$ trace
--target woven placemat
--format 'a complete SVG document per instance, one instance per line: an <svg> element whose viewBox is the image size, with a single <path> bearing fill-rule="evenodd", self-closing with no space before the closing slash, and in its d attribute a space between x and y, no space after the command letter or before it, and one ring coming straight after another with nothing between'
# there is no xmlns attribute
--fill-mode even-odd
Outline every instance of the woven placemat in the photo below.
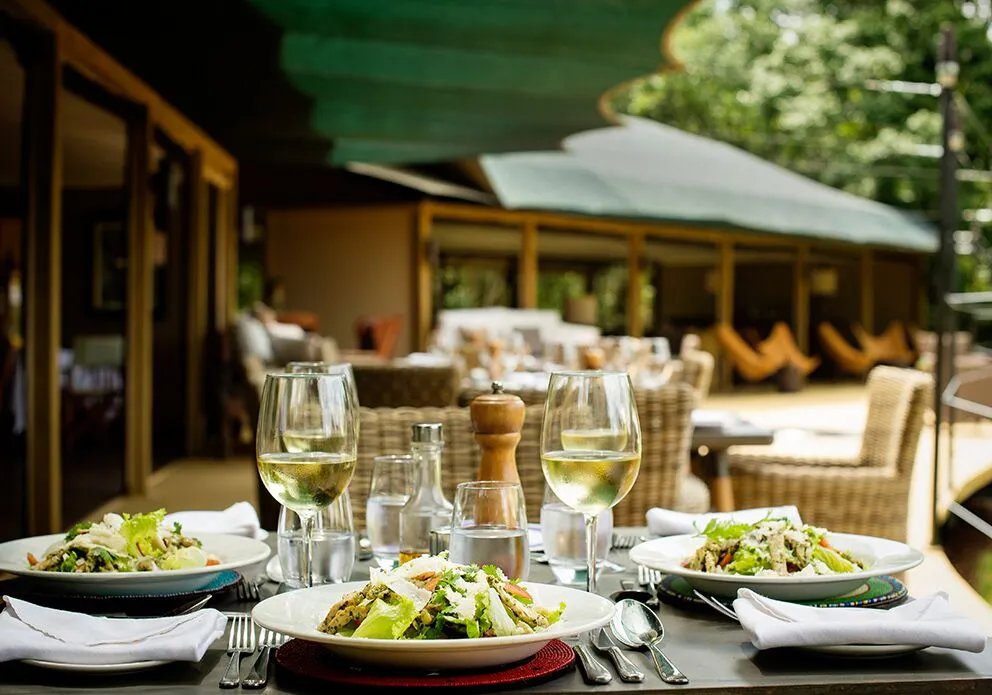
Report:
<svg viewBox="0 0 992 695"><path fill-rule="evenodd" d="M349 685L372 689L414 688L423 690L437 688L459 688L479 692L529 686L549 681L573 669L575 662L574 650L559 640L552 640L532 657L517 663L483 670L459 671L426 674L392 670L379 666L369 666L367 670L353 668L319 644L296 639L289 642L278 649L275 654L280 680L288 678Z"/></svg>
<svg viewBox="0 0 992 695"><path fill-rule="evenodd" d="M0 583L0 593L47 607L85 613L111 613L122 612L135 617L160 615L171 608L209 594L216 594L233 589L242 580L242 574L233 570L226 570L217 575L208 585L195 590L147 595L85 595L41 589L28 578L17 578Z"/></svg>
<svg viewBox="0 0 992 695"><path fill-rule="evenodd" d="M909 593L902 581L890 576L878 576L870 578L860 587L842 596L814 601L797 601L793 603L818 607L871 607L878 608L891 607L904 601ZM666 575L658 586L658 596L661 600L677 605L693 605L708 610L712 610L694 594L691 586L684 578L673 575ZM734 599L728 597L712 596L717 600L730 605Z"/></svg>

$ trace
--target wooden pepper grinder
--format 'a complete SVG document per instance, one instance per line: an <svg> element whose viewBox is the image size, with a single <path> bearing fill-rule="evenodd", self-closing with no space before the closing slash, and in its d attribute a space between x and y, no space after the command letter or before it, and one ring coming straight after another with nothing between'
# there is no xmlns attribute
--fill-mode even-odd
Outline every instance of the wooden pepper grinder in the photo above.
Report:
<svg viewBox="0 0 992 695"><path fill-rule="evenodd" d="M520 483L515 456L516 448L520 440L525 416L525 404L517 395L504 393L502 384L496 380L492 385L492 392L478 396L470 403L470 414L475 439L482 452L481 461L477 479Z"/></svg>

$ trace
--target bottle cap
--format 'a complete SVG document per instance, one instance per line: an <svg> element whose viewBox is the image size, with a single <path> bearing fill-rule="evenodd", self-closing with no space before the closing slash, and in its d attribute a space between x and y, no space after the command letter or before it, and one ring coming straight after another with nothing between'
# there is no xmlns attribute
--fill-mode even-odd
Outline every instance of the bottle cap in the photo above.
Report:
<svg viewBox="0 0 992 695"><path fill-rule="evenodd" d="M412 441L415 443L443 443L443 427L442 423L419 423L412 426Z"/></svg>

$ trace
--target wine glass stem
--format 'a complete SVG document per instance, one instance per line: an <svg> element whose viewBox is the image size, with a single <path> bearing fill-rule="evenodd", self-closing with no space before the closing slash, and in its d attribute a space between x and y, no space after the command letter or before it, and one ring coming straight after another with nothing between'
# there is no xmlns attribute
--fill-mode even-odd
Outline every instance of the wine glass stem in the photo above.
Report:
<svg viewBox="0 0 992 695"><path fill-rule="evenodd" d="M596 572L597 550L597 515L584 514L586 539L587 577L586 588L589 593L596 593Z"/></svg>
<svg viewBox="0 0 992 695"><path fill-rule="evenodd" d="M301 577L304 587L309 588L313 586L313 576L312 569L313 565L312 556L312 540L314 520L313 515L301 515L302 540L303 544L303 562L301 568Z"/></svg>

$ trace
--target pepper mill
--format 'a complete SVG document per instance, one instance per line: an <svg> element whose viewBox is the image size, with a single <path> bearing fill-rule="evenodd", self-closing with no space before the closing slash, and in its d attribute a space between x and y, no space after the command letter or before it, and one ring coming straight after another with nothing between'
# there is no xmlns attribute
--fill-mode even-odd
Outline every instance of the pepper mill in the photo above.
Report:
<svg viewBox="0 0 992 695"><path fill-rule="evenodd" d="M504 393L502 384L496 380L492 385L492 392L478 396L470 403L470 413L474 437L482 452L480 466L477 479L520 483L515 456L516 448L520 440L525 416L525 404L517 395Z"/></svg>

